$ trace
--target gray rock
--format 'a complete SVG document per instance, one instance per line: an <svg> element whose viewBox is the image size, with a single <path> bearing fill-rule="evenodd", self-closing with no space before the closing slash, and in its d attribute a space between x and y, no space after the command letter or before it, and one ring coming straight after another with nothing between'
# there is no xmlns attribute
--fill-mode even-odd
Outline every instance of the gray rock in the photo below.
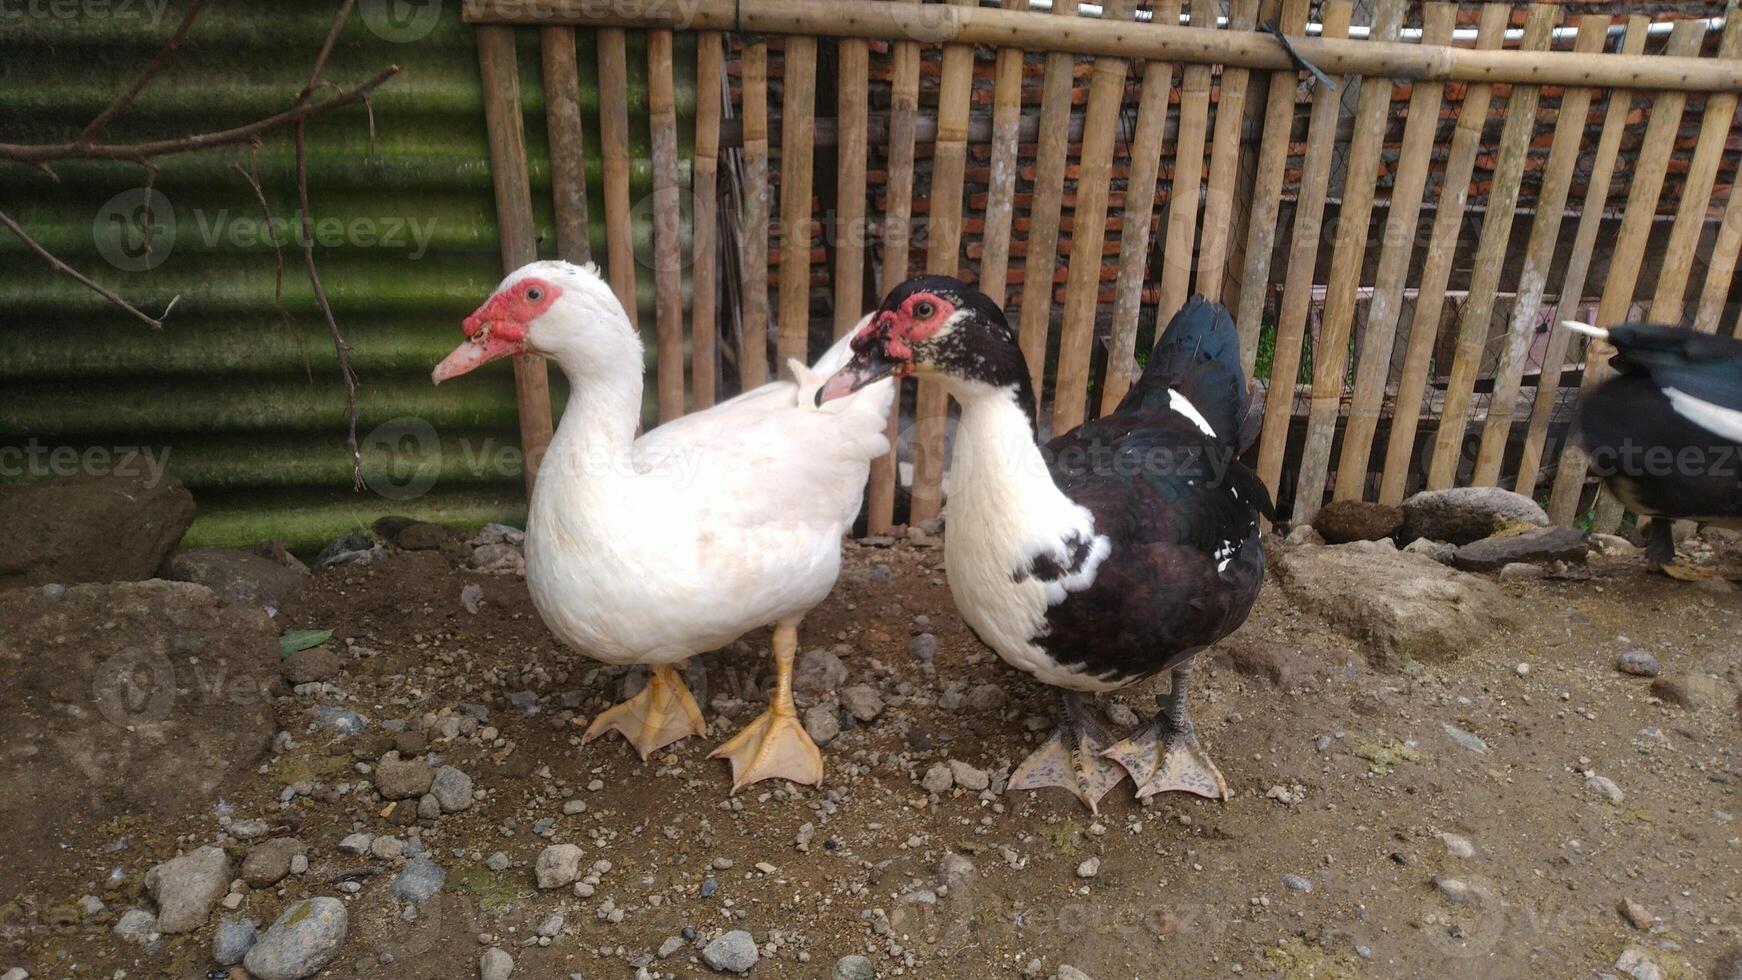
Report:
<svg viewBox="0 0 1742 980"><path fill-rule="evenodd" d="M339 842L338 849L343 853L359 855L370 851L374 838L372 834L361 832L349 834Z"/></svg>
<svg viewBox="0 0 1742 980"><path fill-rule="evenodd" d="M1615 666L1618 671L1630 675L1650 678L1658 676L1662 670L1656 657L1647 651L1636 649L1624 652L1617 658Z"/></svg>
<svg viewBox="0 0 1742 980"><path fill-rule="evenodd" d="M755 941L749 932L742 930L733 930L722 935L706 945L702 952L702 958L707 965L717 971L736 973L746 973L756 965L759 955Z"/></svg>
<svg viewBox="0 0 1742 980"><path fill-rule="evenodd" d="M656 954L659 959L666 959L675 954L687 945L684 939L678 936L671 936L663 941Z"/></svg>
<svg viewBox="0 0 1742 980"><path fill-rule="evenodd" d="M241 963L248 952L256 943L258 933L256 923L251 919L226 919L221 920L214 934L212 946L212 954L214 961L223 966L231 966Z"/></svg>
<svg viewBox="0 0 1742 980"><path fill-rule="evenodd" d="M953 891L957 891L972 881L976 873L976 868L972 860L961 854L949 851L939 861L938 873L939 881Z"/></svg>
<svg viewBox="0 0 1742 980"><path fill-rule="evenodd" d="M298 838L276 838L262 843L251 850L243 861L240 876L251 888L265 888L276 884L290 873L291 863L295 856L306 853L306 845Z"/></svg>
<svg viewBox="0 0 1742 980"><path fill-rule="evenodd" d="M157 931L157 917L148 910L137 908L126 911L119 919L111 931L115 936L125 941L145 945Z"/></svg>
<svg viewBox="0 0 1742 980"><path fill-rule="evenodd" d="M204 924L211 908L227 891L232 878L230 861L222 848L206 846L155 866L145 875L145 886L158 907L157 931L166 935L193 931Z"/></svg>
<svg viewBox="0 0 1742 980"><path fill-rule="evenodd" d="M317 724L330 729L340 736L359 734L367 728L368 719L352 709L331 705L318 705L313 710Z"/></svg>
<svg viewBox="0 0 1742 980"><path fill-rule="evenodd" d="M1474 733L1450 723L1441 723L1445 733L1456 743L1461 747L1471 752L1484 753L1488 752L1488 746L1482 738Z"/></svg>
<svg viewBox="0 0 1742 980"><path fill-rule="evenodd" d="M432 780L430 791L438 803L442 813L450 814L468 809L473 804L474 785L470 776L463 771L453 766L444 766L436 771Z"/></svg>
<svg viewBox="0 0 1742 980"><path fill-rule="evenodd" d="M1403 501L1404 519L1401 538L1408 541L1420 537L1462 545L1485 538L1510 525L1527 524L1543 527L1550 525L1546 512L1529 497L1496 487L1459 487L1418 493Z"/></svg>
<svg viewBox="0 0 1742 980"><path fill-rule="evenodd" d="M280 671L289 683L296 685L328 680L339 673L343 665L339 656L323 645L294 652L283 660Z"/></svg>
<svg viewBox="0 0 1742 980"><path fill-rule="evenodd" d="M1076 876L1083 879L1091 879L1098 875L1102 860L1097 856L1092 856L1079 863L1076 869Z"/></svg>
<svg viewBox="0 0 1742 980"><path fill-rule="evenodd" d="M498 851L492 853L485 861L486 866L489 870L497 872L506 871L511 865L511 860L504 852Z"/></svg>
<svg viewBox="0 0 1742 980"><path fill-rule="evenodd" d="M838 656L828 650L814 649L801 654L794 668L793 683L795 691L812 696L820 695L844 685L848 677L848 669Z"/></svg>
<svg viewBox="0 0 1742 980"><path fill-rule="evenodd" d="M417 857L407 863L390 887L391 894L402 900L420 904L439 893L445 880L445 870L428 857Z"/></svg>
<svg viewBox="0 0 1742 980"><path fill-rule="evenodd" d="M1626 922L1635 929L1649 933L1655 921L1655 917L1642 905L1630 898L1623 898L1618 905L1618 911Z"/></svg>
<svg viewBox="0 0 1742 980"><path fill-rule="evenodd" d="M1585 534L1577 529L1564 527L1549 527L1487 537L1458 547L1453 559L1454 566L1465 571L1480 572L1499 571L1507 565L1520 563L1535 564L1557 561L1584 563L1588 557L1589 545Z"/></svg>
<svg viewBox="0 0 1742 980"><path fill-rule="evenodd" d="M1001 686L995 683L982 683L970 689L966 694L965 703L970 710L978 712L992 712L1002 710L1007 697Z"/></svg>
<svg viewBox="0 0 1742 980"><path fill-rule="evenodd" d="M937 637L933 633L925 632L917 635L910 640L907 651L909 656L916 660L929 662L934 658L939 645Z"/></svg>
<svg viewBox="0 0 1742 980"><path fill-rule="evenodd" d="M416 814L418 819L428 821L438 820L442 813L440 803L434 795L427 793L420 797L416 806Z"/></svg>
<svg viewBox="0 0 1742 980"><path fill-rule="evenodd" d="M1312 892L1313 888L1311 880L1305 876L1291 873L1283 876L1282 880L1284 887L1291 891L1306 893Z"/></svg>
<svg viewBox="0 0 1742 980"><path fill-rule="evenodd" d="M160 472L154 477L86 474L0 485L0 508L13 528L29 528L29 534L17 534L0 555L0 591L31 585L132 581L152 578L192 522L195 508L193 497L179 481Z"/></svg>
<svg viewBox="0 0 1742 980"><path fill-rule="evenodd" d="M1634 980L1664 980L1664 973L1646 951L1638 947L1629 947L1619 956L1614 965L1617 970Z"/></svg>
<svg viewBox="0 0 1742 980"><path fill-rule="evenodd" d="M841 703L859 722L869 722L874 720L884 711L884 702L876 689L868 684L858 684L844 689L841 693Z"/></svg>
<svg viewBox="0 0 1742 980"><path fill-rule="evenodd" d="M805 711L803 722L806 731L818 746L826 745L840 734L840 723L836 708L831 704L820 704L812 706Z"/></svg>
<svg viewBox="0 0 1742 980"><path fill-rule="evenodd" d="M371 854L384 860L394 860L402 856L405 851L405 842L396 836L388 835L374 837L369 848Z"/></svg>
<svg viewBox="0 0 1742 980"><path fill-rule="evenodd" d="M1482 896L1478 890L1461 879L1446 877L1435 879L1434 884L1435 889L1449 902L1460 905L1477 904L1481 902Z"/></svg>
<svg viewBox="0 0 1742 980"><path fill-rule="evenodd" d="M1438 835L1450 855L1462 859L1470 859L1475 857L1476 851L1474 844L1463 836L1447 832L1443 832Z"/></svg>
<svg viewBox="0 0 1742 980"><path fill-rule="evenodd" d="M540 889L546 890L566 887L578 878L582 851L575 845L565 843L546 847L536 859L535 872L537 884Z"/></svg>
<svg viewBox="0 0 1742 980"><path fill-rule="evenodd" d="M984 770L962 761L951 759L948 764L955 784L971 791L981 791L987 789L990 784L990 775Z"/></svg>
<svg viewBox="0 0 1742 980"><path fill-rule="evenodd" d="M374 773L374 781L377 789L383 798L390 800L411 799L419 797L431 790L435 771L420 757L402 761L397 751L389 751L380 758Z"/></svg>
<svg viewBox="0 0 1742 980"><path fill-rule="evenodd" d="M1093 978L1085 972L1069 964L1061 964L1056 973L1057 980L1093 980Z"/></svg>
<svg viewBox="0 0 1742 980"><path fill-rule="evenodd" d="M554 938L560 935L566 923L566 918L562 911L556 911L551 913L541 922L536 931L537 935L542 938Z"/></svg>
<svg viewBox="0 0 1742 980"><path fill-rule="evenodd" d="M1585 788L1588 793L1617 804L1624 800L1625 794L1613 780L1605 776L1591 774L1586 778Z"/></svg>
<svg viewBox="0 0 1742 980"><path fill-rule="evenodd" d="M940 762L932 765L928 768L921 780L922 787L930 793L939 794L948 792L954 786L954 777L948 764Z"/></svg>
<svg viewBox="0 0 1742 980"><path fill-rule="evenodd" d="M1406 655L1421 660L1449 659L1474 648L1481 639L1516 616L1514 602L1492 581L1444 567L1431 559L1397 550L1387 542L1357 542L1349 544L1281 552L1273 563L1277 583L1295 605L1319 614L1340 630L1364 645L1374 665L1392 670Z"/></svg>
<svg viewBox="0 0 1742 980"><path fill-rule="evenodd" d="M1431 559L1443 565L1451 565L1457 550L1456 546L1445 542L1439 542L1424 538L1416 538L1401 550L1405 553L1417 554Z"/></svg>
<svg viewBox="0 0 1742 980"><path fill-rule="evenodd" d="M23 967L13 967L0 974L0 980L29 980L30 974Z"/></svg>
<svg viewBox="0 0 1742 980"><path fill-rule="evenodd" d="M835 964L831 972L831 980L875 980L876 975L875 970L871 963L866 957L854 954L842 957Z"/></svg>
<svg viewBox="0 0 1742 980"><path fill-rule="evenodd" d="M498 948L491 948L481 955L479 962L479 980L508 980L514 968L513 958L506 952Z"/></svg>
<svg viewBox="0 0 1742 980"><path fill-rule="evenodd" d="M348 934L348 912L344 903L336 898L323 896L300 900L286 908L252 947L244 959L245 968L259 980L301 980L314 974L336 957Z"/></svg>
<svg viewBox="0 0 1742 980"><path fill-rule="evenodd" d="M177 549L164 562L159 574L162 578L205 585L229 602L252 606L275 609L299 593L309 581L308 570L299 563L292 565L250 551L216 548Z"/></svg>

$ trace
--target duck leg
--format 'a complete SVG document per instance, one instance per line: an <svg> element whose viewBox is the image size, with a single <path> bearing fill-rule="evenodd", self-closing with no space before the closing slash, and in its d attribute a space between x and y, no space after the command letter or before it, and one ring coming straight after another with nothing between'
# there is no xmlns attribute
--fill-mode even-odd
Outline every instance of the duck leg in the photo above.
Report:
<svg viewBox="0 0 1742 980"><path fill-rule="evenodd" d="M1105 754L1129 771L1139 788L1137 794L1138 799L1168 791L1183 791L1214 799L1229 799L1231 795L1224 778L1197 740L1187 705L1188 689L1192 666L1189 661L1172 670L1170 692L1157 698L1160 710L1147 726L1107 750Z"/></svg>
<svg viewBox="0 0 1742 980"><path fill-rule="evenodd" d="M1012 790L1030 790L1054 786L1065 788L1077 796L1094 813L1098 813L1098 801L1123 780L1125 772L1102 759L1112 739L1092 713L1083 696L1076 692L1062 692L1059 725L1047 741L1020 764L1009 781L1008 788Z"/></svg>
<svg viewBox="0 0 1742 980"><path fill-rule="evenodd" d="M635 696L600 713L587 729L583 740L588 742L610 731L620 732L644 760L655 751L692 734L700 736L706 734L706 724L693 697L671 664L653 666L647 685Z"/></svg>
<svg viewBox="0 0 1742 980"><path fill-rule="evenodd" d="M1662 517L1652 517L1646 529L1647 544L1644 552L1652 569L1660 569L1673 564L1677 560L1672 521Z"/></svg>
<svg viewBox="0 0 1742 980"><path fill-rule="evenodd" d="M777 672L777 683L768 710L711 753L710 758L724 757L731 761L734 792L759 780L778 777L798 783L815 785L821 782L823 774L822 754L798 720L792 694L792 672L797 643L797 620L776 625L772 643Z"/></svg>

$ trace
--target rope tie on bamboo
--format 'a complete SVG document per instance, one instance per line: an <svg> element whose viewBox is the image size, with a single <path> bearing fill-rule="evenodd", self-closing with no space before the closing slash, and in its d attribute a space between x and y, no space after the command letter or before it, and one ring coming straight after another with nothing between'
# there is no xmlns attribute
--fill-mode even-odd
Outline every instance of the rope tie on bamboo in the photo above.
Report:
<svg viewBox="0 0 1742 980"><path fill-rule="evenodd" d="M1331 91L1336 91L1338 85L1330 76L1298 52L1274 20L1264 24L1264 29L1277 40L1290 58L1298 68L1307 72L1312 76L1316 84L1325 86Z"/></svg>

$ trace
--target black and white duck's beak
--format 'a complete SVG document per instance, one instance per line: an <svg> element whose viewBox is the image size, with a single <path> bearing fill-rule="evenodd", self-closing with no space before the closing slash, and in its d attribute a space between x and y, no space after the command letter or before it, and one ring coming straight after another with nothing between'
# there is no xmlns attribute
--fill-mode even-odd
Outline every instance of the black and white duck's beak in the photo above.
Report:
<svg viewBox="0 0 1742 980"><path fill-rule="evenodd" d="M892 358L886 354L881 343L871 342L858 347L850 361L826 381L818 390L815 397L816 404L820 406L826 402L850 395L869 385L893 375L905 375L908 365Z"/></svg>
<svg viewBox="0 0 1742 980"><path fill-rule="evenodd" d="M1561 326L1576 333L1582 334L1597 339L1605 340L1609 339L1610 333L1607 329L1596 326L1592 324L1571 320L1561 320Z"/></svg>

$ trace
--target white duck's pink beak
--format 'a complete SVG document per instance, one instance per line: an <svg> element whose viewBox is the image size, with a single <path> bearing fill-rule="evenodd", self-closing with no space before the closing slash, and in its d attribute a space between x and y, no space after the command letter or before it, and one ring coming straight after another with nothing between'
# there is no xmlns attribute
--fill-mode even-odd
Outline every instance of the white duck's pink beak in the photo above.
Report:
<svg viewBox="0 0 1742 980"><path fill-rule="evenodd" d="M432 371L432 382L439 385L443 381L466 374L489 362L524 353L524 341L511 339L500 334L487 325L463 342L441 361Z"/></svg>

